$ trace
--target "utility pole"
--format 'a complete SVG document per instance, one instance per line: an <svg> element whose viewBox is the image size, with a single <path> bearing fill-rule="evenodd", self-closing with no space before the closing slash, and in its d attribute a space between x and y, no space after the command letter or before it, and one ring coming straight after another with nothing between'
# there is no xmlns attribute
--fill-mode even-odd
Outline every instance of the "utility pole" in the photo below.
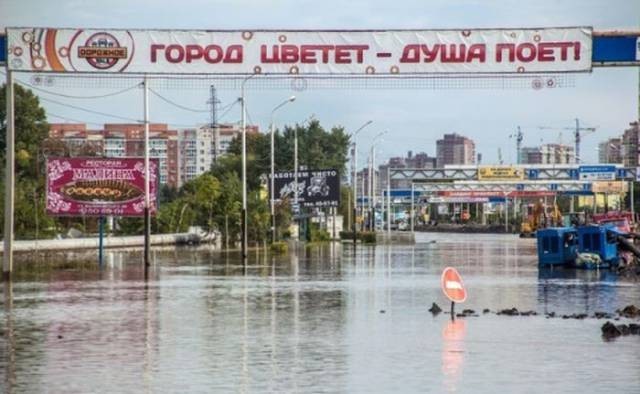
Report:
<svg viewBox="0 0 640 394"><path fill-rule="evenodd" d="M144 263L145 267L150 267L150 232L151 228L150 223L150 178L149 143L149 81L147 76L145 74L144 81L144 151L145 175L145 182L144 186L145 192L144 219Z"/></svg>
<svg viewBox="0 0 640 394"><path fill-rule="evenodd" d="M212 133L214 152L213 150L214 157L214 161L217 162L219 154L219 130L217 130L218 119L217 118L217 107L220 102L217 98L217 91L214 85L210 85L210 98L207 103L211 106L210 128Z"/></svg>
<svg viewBox="0 0 640 394"><path fill-rule="evenodd" d="M14 95L13 72L7 69L6 76L6 162L5 183L4 230L3 278L8 279L11 275L13 263L13 246L14 224L14 193L15 163L14 159L15 155L15 116Z"/></svg>

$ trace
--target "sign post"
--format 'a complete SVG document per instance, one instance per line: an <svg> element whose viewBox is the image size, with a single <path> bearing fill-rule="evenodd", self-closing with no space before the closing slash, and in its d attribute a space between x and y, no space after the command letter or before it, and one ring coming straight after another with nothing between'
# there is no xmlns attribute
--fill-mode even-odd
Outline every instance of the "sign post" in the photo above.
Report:
<svg viewBox="0 0 640 394"><path fill-rule="evenodd" d="M452 321L455 317L455 303L461 303L465 301L467 297L467 294L461 276L455 268L451 267L446 267L443 272L441 278L441 287L445 295L451 302L451 315Z"/></svg>

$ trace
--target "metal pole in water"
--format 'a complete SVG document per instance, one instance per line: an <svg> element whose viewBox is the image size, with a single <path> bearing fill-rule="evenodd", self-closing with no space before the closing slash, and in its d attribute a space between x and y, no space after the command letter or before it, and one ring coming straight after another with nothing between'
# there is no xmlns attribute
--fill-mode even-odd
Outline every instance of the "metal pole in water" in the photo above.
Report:
<svg viewBox="0 0 640 394"><path fill-rule="evenodd" d="M391 238L391 228L390 230L391 222L391 198L390 193L391 191L390 166L387 166L387 226L388 242L390 242Z"/></svg>
<svg viewBox="0 0 640 394"><path fill-rule="evenodd" d="M144 263L145 267L150 266L150 186L149 141L149 83L148 78L145 74L144 81L144 153L145 175L145 182L144 186L145 192L144 221Z"/></svg>
<svg viewBox="0 0 640 394"><path fill-rule="evenodd" d="M98 258L99 266L101 269L103 265L103 261L104 239L104 224L105 218L102 216L100 216L99 221L99 245Z"/></svg>
<svg viewBox="0 0 640 394"><path fill-rule="evenodd" d="M413 234L414 230L414 218L415 214L414 209L414 184L412 181L411 186L411 206L410 217L411 231Z"/></svg>
<svg viewBox="0 0 640 394"><path fill-rule="evenodd" d="M455 306L455 302L453 300L451 303L451 319L454 320L455 320L455 309L454 311Z"/></svg>
<svg viewBox="0 0 640 394"><path fill-rule="evenodd" d="M9 278L11 274L13 265L14 208L14 202L15 152L15 117L13 75L12 71L7 69L6 74L6 155L5 188L4 227L3 278Z"/></svg>

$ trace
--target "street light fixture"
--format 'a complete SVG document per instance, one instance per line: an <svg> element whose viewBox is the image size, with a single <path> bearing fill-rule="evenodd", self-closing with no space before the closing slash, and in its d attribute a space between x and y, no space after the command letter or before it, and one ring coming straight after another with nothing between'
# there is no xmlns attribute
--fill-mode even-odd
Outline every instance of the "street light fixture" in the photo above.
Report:
<svg viewBox="0 0 640 394"><path fill-rule="evenodd" d="M355 249L357 239L356 235L357 229L356 223L357 211L357 149L356 138L358 133L374 121L370 120L365 123L353 133L352 137L353 137L353 175L352 184L353 182L353 199L354 197L353 206L353 224L352 222L354 247ZM363 192L364 195L364 189Z"/></svg>
<svg viewBox="0 0 640 394"><path fill-rule="evenodd" d="M270 204L271 224L272 242L276 242L276 226L275 217L274 194L275 193L274 186L274 174L275 170L274 155L274 134L275 130L274 121L274 115L277 110L282 107L288 103L295 101L296 97L292 96L286 100L281 103L273 109L271 113L270 134L270 140L271 148L270 146L271 154L271 167L270 190Z"/></svg>

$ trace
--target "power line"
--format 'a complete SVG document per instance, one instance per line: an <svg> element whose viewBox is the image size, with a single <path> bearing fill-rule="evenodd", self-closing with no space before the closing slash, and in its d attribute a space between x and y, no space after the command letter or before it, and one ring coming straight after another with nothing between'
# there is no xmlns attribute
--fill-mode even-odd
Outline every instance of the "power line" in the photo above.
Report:
<svg viewBox="0 0 640 394"><path fill-rule="evenodd" d="M161 95L152 89L150 88L148 89L156 96L167 103L172 105L183 110L198 113L207 113L210 111L208 110L198 110L189 108L181 105Z"/></svg>
<svg viewBox="0 0 640 394"><path fill-rule="evenodd" d="M75 99L97 99L115 96L129 91L139 87L140 85L139 83L124 89L114 92L101 95L87 96L79 96L71 95L55 92L49 90L43 89L23 81L16 79L16 83L17 82L34 90L44 93L61 97Z"/></svg>
<svg viewBox="0 0 640 394"><path fill-rule="evenodd" d="M239 100L235 100L235 101L231 103L226 106L227 107L225 111L219 116L218 120L222 120L231 110L235 105L235 104L239 102Z"/></svg>
<svg viewBox="0 0 640 394"><path fill-rule="evenodd" d="M142 120L132 118L124 117L107 113L96 111L81 107L70 104L64 103L54 100L42 97L39 98L43 101L48 102L59 105L94 114L113 118L122 120L131 121L138 123L142 123Z"/></svg>

